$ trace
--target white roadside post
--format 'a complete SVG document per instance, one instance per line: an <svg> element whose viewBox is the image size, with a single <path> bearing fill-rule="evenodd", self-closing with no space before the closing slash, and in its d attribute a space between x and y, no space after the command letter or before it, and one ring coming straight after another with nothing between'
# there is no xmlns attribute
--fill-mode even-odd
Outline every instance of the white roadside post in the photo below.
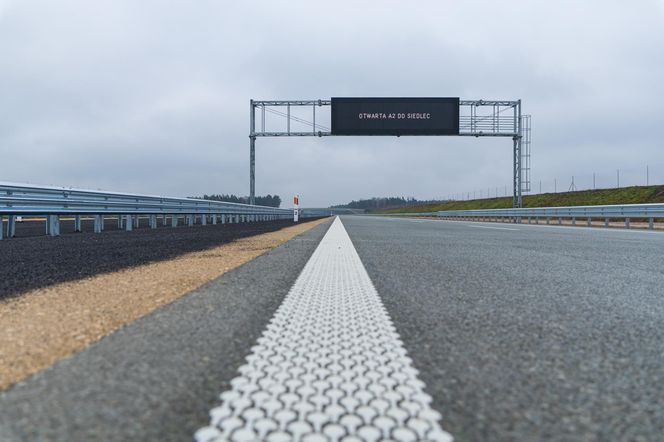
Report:
<svg viewBox="0 0 664 442"><path fill-rule="evenodd" d="M293 214L294 218L294 222L298 222L299 220L299 197L297 194L294 198L294 210Z"/></svg>

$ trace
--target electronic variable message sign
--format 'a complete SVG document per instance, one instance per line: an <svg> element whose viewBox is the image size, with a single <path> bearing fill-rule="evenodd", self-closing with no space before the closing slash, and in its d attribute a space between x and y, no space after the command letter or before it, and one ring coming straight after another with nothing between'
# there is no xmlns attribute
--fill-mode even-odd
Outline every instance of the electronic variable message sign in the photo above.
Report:
<svg viewBox="0 0 664 442"><path fill-rule="evenodd" d="M331 135L459 135L459 97L436 98L432 97L406 98L374 98L345 97L331 99Z"/></svg>

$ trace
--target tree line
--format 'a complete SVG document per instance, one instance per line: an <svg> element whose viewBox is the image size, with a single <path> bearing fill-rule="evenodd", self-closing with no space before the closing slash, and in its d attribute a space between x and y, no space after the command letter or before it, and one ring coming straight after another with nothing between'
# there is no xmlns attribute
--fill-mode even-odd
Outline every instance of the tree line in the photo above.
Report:
<svg viewBox="0 0 664 442"><path fill-rule="evenodd" d="M330 206L333 208L348 208L352 209L375 210L396 208L414 205L437 203L440 201L434 200L419 200L413 197L372 197L374 198L366 199L354 200L349 203L340 205Z"/></svg>
<svg viewBox="0 0 664 442"><path fill-rule="evenodd" d="M213 194L211 195L203 195L202 199L215 201L236 203L249 204L249 196L238 196L230 194ZM280 207L281 199L278 195L271 195L269 194L265 196L255 196L255 204L270 207Z"/></svg>

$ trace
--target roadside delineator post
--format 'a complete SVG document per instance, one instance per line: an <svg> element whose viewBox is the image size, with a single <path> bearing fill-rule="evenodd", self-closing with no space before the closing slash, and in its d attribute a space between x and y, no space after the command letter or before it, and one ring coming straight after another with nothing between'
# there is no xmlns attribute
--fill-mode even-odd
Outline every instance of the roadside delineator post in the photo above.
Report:
<svg viewBox="0 0 664 442"><path fill-rule="evenodd" d="M299 220L299 195L295 195L297 196L294 196L294 210L293 214L294 218L293 217L294 222L298 222Z"/></svg>

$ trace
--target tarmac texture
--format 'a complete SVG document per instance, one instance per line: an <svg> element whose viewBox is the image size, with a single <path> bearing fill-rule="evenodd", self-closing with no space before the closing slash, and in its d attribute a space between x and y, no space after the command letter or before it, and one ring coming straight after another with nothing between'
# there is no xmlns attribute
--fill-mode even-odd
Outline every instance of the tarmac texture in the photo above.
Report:
<svg viewBox="0 0 664 442"><path fill-rule="evenodd" d="M443 420L443 426L459 441L648 441L661 440L664 428L664 235L659 233L578 228L354 217L341 218L402 339Z"/></svg>

